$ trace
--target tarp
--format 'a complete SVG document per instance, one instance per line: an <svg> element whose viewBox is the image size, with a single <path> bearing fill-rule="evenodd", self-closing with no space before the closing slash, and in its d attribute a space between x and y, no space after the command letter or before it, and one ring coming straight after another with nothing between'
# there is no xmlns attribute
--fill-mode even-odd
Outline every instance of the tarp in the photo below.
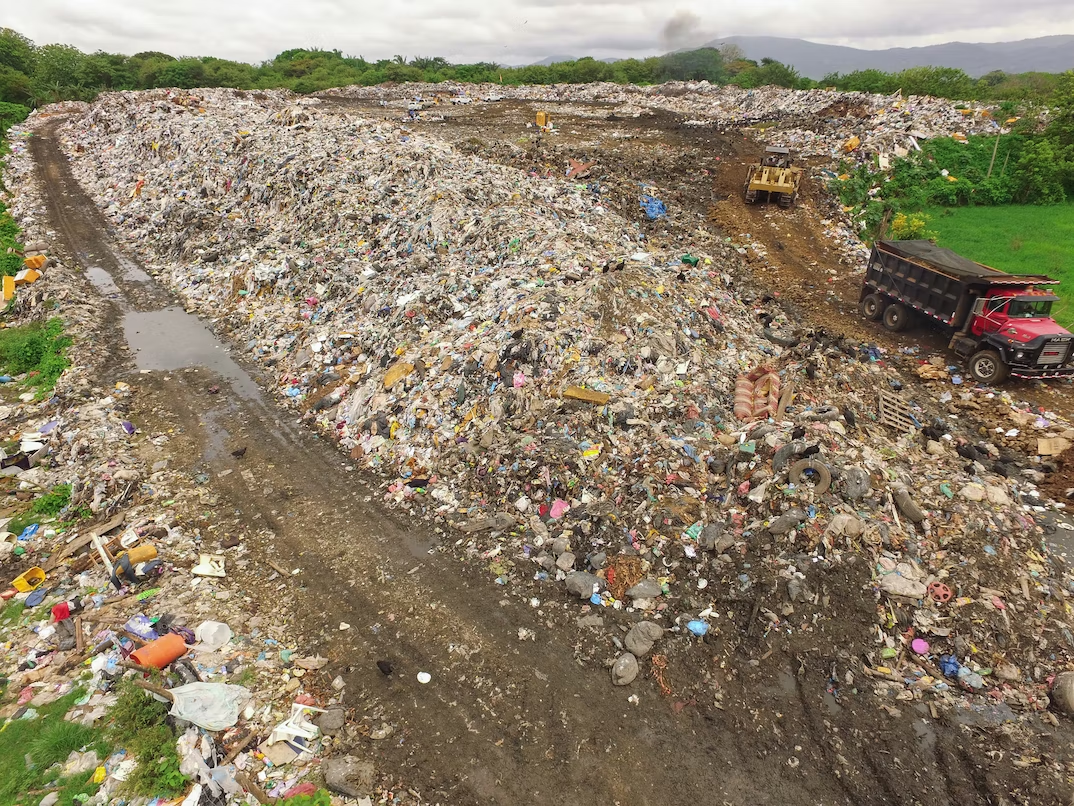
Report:
<svg viewBox="0 0 1074 806"><path fill-rule="evenodd" d="M961 279L972 279L977 278L993 280L1015 279L1019 282L1058 282L1042 275L1012 275L970 260L948 249L940 247L927 240L902 240L900 241L878 241L877 246L882 250L904 258L926 263Z"/></svg>

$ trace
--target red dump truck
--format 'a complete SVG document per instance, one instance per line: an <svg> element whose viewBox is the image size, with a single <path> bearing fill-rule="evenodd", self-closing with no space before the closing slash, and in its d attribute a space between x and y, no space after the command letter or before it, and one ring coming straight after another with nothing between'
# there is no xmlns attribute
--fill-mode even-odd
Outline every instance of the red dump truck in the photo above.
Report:
<svg viewBox="0 0 1074 806"><path fill-rule="evenodd" d="M915 317L925 317L940 323L951 333L949 348L968 361L969 374L980 383L999 384L1009 376L1024 378L1050 378L1074 376L1074 336L1050 317L1052 304L1059 299L1045 288L1060 282L1044 275L1011 275L970 260L929 241L913 240L875 242L860 295L860 310L868 320L881 320L889 331L904 331Z"/></svg>

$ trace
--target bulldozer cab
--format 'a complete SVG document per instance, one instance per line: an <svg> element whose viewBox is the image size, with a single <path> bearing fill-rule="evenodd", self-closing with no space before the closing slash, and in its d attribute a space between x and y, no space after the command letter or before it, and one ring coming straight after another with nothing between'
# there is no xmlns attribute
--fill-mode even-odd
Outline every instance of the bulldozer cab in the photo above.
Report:
<svg viewBox="0 0 1074 806"><path fill-rule="evenodd" d="M789 168L792 163L792 156L790 150L784 147L768 146L765 150L765 155L761 163L767 167Z"/></svg>

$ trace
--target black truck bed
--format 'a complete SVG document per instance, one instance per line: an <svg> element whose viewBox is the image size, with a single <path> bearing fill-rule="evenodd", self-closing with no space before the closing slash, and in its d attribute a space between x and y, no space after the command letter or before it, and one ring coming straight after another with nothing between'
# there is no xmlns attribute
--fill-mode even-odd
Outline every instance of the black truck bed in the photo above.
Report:
<svg viewBox="0 0 1074 806"><path fill-rule="evenodd" d="M1038 284L1049 285L1058 283L1058 281L1043 275L1012 275L970 260L950 250L937 246L928 240L906 240L902 241L877 241L875 245L881 251L887 252L900 258L927 265L928 267L962 281L979 281L988 285L998 285L1011 284L1019 285Z"/></svg>

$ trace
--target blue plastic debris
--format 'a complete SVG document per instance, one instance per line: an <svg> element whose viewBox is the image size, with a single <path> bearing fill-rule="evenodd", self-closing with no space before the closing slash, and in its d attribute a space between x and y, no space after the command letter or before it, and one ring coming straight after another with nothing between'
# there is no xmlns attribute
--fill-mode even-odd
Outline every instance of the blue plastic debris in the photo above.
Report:
<svg viewBox="0 0 1074 806"><path fill-rule="evenodd" d="M709 626L706 622L698 620L692 620L687 623L687 628L694 636L702 637L708 633Z"/></svg>
<svg viewBox="0 0 1074 806"><path fill-rule="evenodd" d="M958 675L961 666L957 659L951 655L944 655L940 657L939 667L942 673L946 676L952 677Z"/></svg>
<svg viewBox="0 0 1074 806"><path fill-rule="evenodd" d="M642 195L640 199L640 205L650 220L654 220L663 217L667 214L667 207L662 201L650 195Z"/></svg>

